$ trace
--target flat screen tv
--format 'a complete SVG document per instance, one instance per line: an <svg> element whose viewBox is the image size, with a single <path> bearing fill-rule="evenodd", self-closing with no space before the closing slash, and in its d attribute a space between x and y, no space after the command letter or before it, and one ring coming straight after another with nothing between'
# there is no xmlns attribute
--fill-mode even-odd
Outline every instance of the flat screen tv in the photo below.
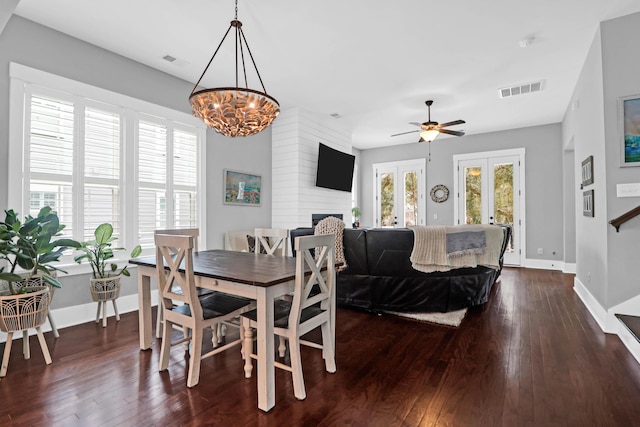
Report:
<svg viewBox="0 0 640 427"><path fill-rule="evenodd" d="M319 146L316 182L316 186L336 190L351 192L354 168L355 156L333 149L321 143L320 142Z"/></svg>

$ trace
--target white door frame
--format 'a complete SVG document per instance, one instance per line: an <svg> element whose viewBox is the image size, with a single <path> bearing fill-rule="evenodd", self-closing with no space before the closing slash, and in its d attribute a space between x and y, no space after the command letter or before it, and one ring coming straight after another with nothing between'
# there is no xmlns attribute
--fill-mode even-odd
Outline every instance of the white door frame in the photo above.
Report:
<svg viewBox="0 0 640 427"><path fill-rule="evenodd" d="M373 201L374 227L380 227L379 220L380 215L379 210L379 204L378 197L379 193L378 176L377 170L402 169L410 167L414 167L420 170L418 178L418 225L426 225L426 200L425 196L426 180L426 158L418 158L418 159L390 162L375 163L372 165L373 185L374 192Z"/></svg>
<svg viewBox="0 0 640 427"><path fill-rule="evenodd" d="M454 221L458 222L459 214L459 202L460 198L459 189L459 175L458 166L460 161L472 160L496 157L516 156L520 158L519 173L518 177L520 190L519 196L514 203L518 203L519 217L519 225L520 266L526 258L526 224L525 209L526 203L525 186L525 148L512 149L481 152L461 154L453 156L453 162L454 188L456 192L456 201L454 204Z"/></svg>

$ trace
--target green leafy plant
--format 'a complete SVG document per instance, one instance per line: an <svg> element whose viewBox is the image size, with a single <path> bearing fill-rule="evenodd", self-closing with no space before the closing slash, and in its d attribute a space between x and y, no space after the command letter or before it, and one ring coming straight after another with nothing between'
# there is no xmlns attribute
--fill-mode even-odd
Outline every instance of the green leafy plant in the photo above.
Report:
<svg viewBox="0 0 640 427"><path fill-rule="evenodd" d="M361 213L360 208L356 206L351 209L353 215L356 220L360 217Z"/></svg>
<svg viewBox="0 0 640 427"><path fill-rule="evenodd" d="M129 272L126 265L118 271L118 264L111 262L107 262L114 257L114 252L125 250L125 248L112 248L112 244L117 238L113 237L113 228L111 224L107 223L103 223L98 226L94 232L95 239L81 243L79 249L82 253L74 258L77 263L81 263L85 260L89 262L93 272L94 279L104 278L121 275L130 276ZM131 251L130 257L134 258L140 255L141 251L140 244Z"/></svg>
<svg viewBox="0 0 640 427"><path fill-rule="evenodd" d="M49 207L43 207L35 218L27 214L22 223L18 218L18 214L11 210L6 210L4 222L0 223L0 260L4 260L9 264L0 268L0 279L8 282L11 294L27 293L25 278L17 274L22 270L26 271L29 277L39 273L46 283L56 287L61 287L61 282L50 274L54 271L66 272L49 264L58 260L68 248L80 248L80 243L71 239L53 239L59 236L66 225L59 224L59 219L56 213Z"/></svg>

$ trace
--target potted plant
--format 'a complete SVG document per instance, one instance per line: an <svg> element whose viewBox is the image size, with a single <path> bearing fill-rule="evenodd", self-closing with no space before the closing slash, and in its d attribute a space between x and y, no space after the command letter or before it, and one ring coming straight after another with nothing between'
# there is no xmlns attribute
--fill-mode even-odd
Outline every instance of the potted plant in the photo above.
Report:
<svg viewBox="0 0 640 427"><path fill-rule="evenodd" d="M106 301L112 301L114 308L116 319L120 320L115 301L119 297L121 276L131 276L126 264L120 270L116 263L108 261L114 258L114 252L125 250L125 248L113 248L112 245L117 238L113 237L113 228L111 224L107 223L103 223L98 226L94 232L95 239L80 243L79 251L82 253L74 258L77 263L88 261L92 269L92 276L90 279L90 290L94 301L98 302L98 310L96 320L98 323L101 305L103 310L103 327L106 327ZM140 255L142 248L138 245L131 251L130 258L134 258Z"/></svg>
<svg viewBox="0 0 640 427"><path fill-rule="evenodd" d="M13 333L35 328L37 332L46 363L50 364L51 360L40 326L46 321L52 296L49 287L61 287L61 282L52 274L56 271L63 271L49 264L59 260L65 250L70 247L80 247L79 243L70 239L52 239L60 235L65 226L59 223L58 215L48 207L41 209L36 217L26 216L23 223L18 219L18 215L12 210L5 211L5 221L0 223L0 261L7 263L0 268L0 279L5 286L0 292L0 330L7 333L7 341L0 376L5 376L7 368ZM28 350L24 357L29 358Z"/></svg>
<svg viewBox="0 0 640 427"><path fill-rule="evenodd" d="M69 247L74 248L80 247L79 243L70 239L51 240L60 235L65 226L59 223L59 219L56 213L52 211L50 207L43 207L36 217L26 216L23 223L18 219L18 215L12 210L5 211L6 216L4 222L0 223L0 260L4 260L9 266L0 267L0 280L6 281L8 285L6 291L13 295L29 292L29 279L35 276L41 276L43 283L60 288L61 284L54 274L55 271L63 271L51 265L52 262L56 262ZM22 275L17 273L24 271Z"/></svg>
<svg viewBox="0 0 640 427"><path fill-rule="evenodd" d="M351 209L354 219L353 225L352 223L353 228L357 228L361 225L360 224L359 218L361 214L360 208L356 206Z"/></svg>

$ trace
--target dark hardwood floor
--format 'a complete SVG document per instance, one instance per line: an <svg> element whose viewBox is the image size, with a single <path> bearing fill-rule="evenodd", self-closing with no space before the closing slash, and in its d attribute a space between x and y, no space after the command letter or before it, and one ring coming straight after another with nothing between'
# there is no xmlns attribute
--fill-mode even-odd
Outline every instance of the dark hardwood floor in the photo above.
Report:
<svg viewBox="0 0 640 427"><path fill-rule="evenodd" d="M111 317L106 330L93 322L61 330L58 340L46 334L54 364L46 366L35 337L31 337L32 359L23 361L19 339L13 349L7 377L0 380L0 426L22 425L65 426L172 426L176 425L263 426L625 426L640 425L640 367L617 336L603 334L573 291L573 276L553 271L505 268L487 305L469 310L459 329L342 309L337 312L337 373L326 374L319 349L303 348L303 360L307 399L299 402L294 398L290 373L276 370L276 406L267 414L257 409L256 378L244 379L239 350L233 349L203 361L200 384L191 390L186 387L186 358L181 348L173 348L169 371L158 373L158 340L151 351L139 351L137 313L125 314L117 324Z"/></svg>

